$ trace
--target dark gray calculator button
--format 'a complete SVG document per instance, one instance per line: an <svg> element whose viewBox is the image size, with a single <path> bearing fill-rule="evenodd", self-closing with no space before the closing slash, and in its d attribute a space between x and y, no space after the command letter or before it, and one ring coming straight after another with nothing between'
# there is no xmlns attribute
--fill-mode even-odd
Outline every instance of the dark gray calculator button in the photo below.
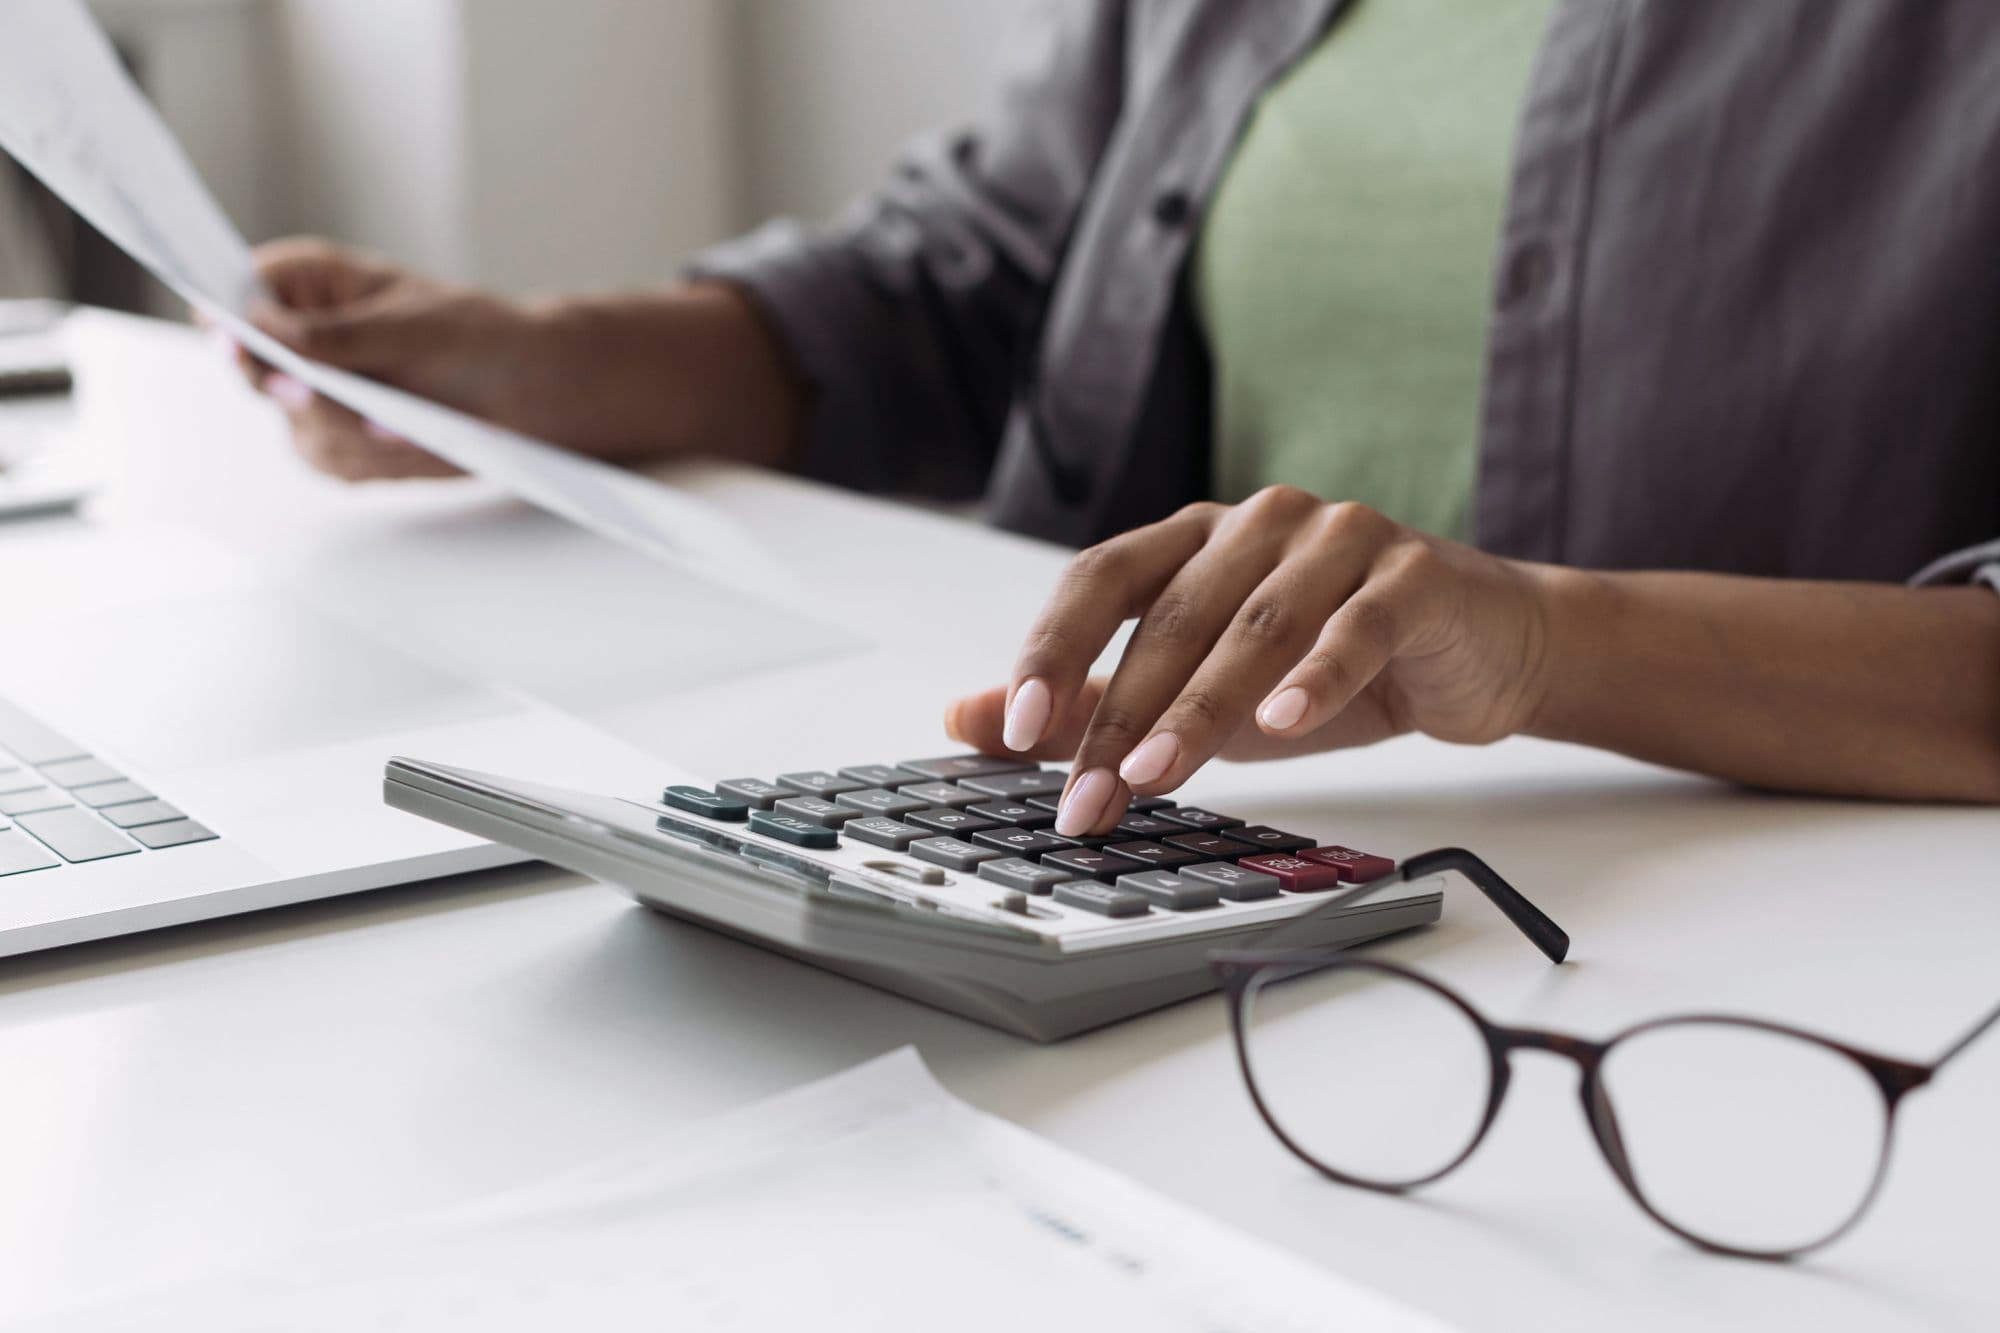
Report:
<svg viewBox="0 0 2000 1333"><path fill-rule="evenodd" d="M840 794L861 789L862 784L828 771L802 771L778 775L778 785L798 794L829 800Z"/></svg>
<svg viewBox="0 0 2000 1333"><path fill-rule="evenodd" d="M1032 894L1045 895L1057 884L1067 882L1074 877L1054 867L1038 865L1018 857L1004 857L999 859L986 861L979 866L978 873L981 878Z"/></svg>
<svg viewBox="0 0 2000 1333"><path fill-rule="evenodd" d="M1172 911L1199 910L1217 905L1220 896L1215 885L1196 881L1189 881L1170 871L1156 870L1120 876L1116 887L1142 895L1155 906Z"/></svg>
<svg viewBox="0 0 2000 1333"><path fill-rule="evenodd" d="M1008 800L1021 800L1029 797L1059 794L1067 784L1067 774L1058 770L1029 770L1020 772L959 779L959 785L992 797Z"/></svg>
<svg viewBox="0 0 2000 1333"><path fill-rule="evenodd" d="M1167 844L1195 854L1201 860L1231 860L1256 853L1261 849L1251 844L1238 841L1228 834L1212 833L1180 832L1161 839Z"/></svg>
<svg viewBox="0 0 2000 1333"><path fill-rule="evenodd" d="M867 788L882 788L893 789L912 783L926 781L925 776L895 765L879 764L869 764L845 767L840 770L840 776L858 783Z"/></svg>
<svg viewBox="0 0 2000 1333"><path fill-rule="evenodd" d="M665 788L662 794L662 803L671 807L721 821L740 822L746 818L750 808L748 803L689 785L678 785Z"/></svg>
<svg viewBox="0 0 2000 1333"><path fill-rule="evenodd" d="M75 799L92 808L102 808L121 804L141 802L153 799L153 793L134 782L128 780L113 783L97 784L74 792Z"/></svg>
<svg viewBox="0 0 2000 1333"><path fill-rule="evenodd" d="M958 871L971 870L981 862L997 858L1002 854L991 849L977 846L954 837L928 837L912 842L908 849L910 855Z"/></svg>
<svg viewBox="0 0 2000 1333"><path fill-rule="evenodd" d="M133 829L131 833L149 848L158 849L213 840L219 835L190 818Z"/></svg>
<svg viewBox="0 0 2000 1333"><path fill-rule="evenodd" d="M1221 829L1239 826L1244 821L1195 807L1175 807L1161 809L1154 812L1158 818L1193 829Z"/></svg>
<svg viewBox="0 0 2000 1333"><path fill-rule="evenodd" d="M1122 889L1087 881L1073 881L1053 887L1054 901L1111 917L1129 917L1146 915L1149 909L1148 901L1144 896Z"/></svg>
<svg viewBox="0 0 2000 1333"><path fill-rule="evenodd" d="M1178 872L1183 879L1207 883L1215 886L1222 897L1234 901L1251 901L1278 897L1282 886L1276 877L1228 863L1213 862L1184 867Z"/></svg>
<svg viewBox="0 0 2000 1333"><path fill-rule="evenodd" d="M848 838L902 852L912 841L928 836L928 831L885 816L868 816L850 820L841 829Z"/></svg>
<svg viewBox="0 0 2000 1333"><path fill-rule="evenodd" d="M843 793L835 798L836 803L855 809L865 814L895 817L926 808L929 803L885 788L872 787L853 792Z"/></svg>
<svg viewBox="0 0 2000 1333"><path fill-rule="evenodd" d="M1261 852L1289 853L1317 846L1314 840L1266 826L1243 826L1230 829L1229 838L1255 845Z"/></svg>
<svg viewBox="0 0 2000 1333"><path fill-rule="evenodd" d="M1023 803L1042 810L1052 815L1058 814L1060 807L1059 794L1027 798Z"/></svg>
<svg viewBox="0 0 2000 1333"><path fill-rule="evenodd" d="M974 833L971 840L981 845L995 848L1008 855L1029 858L1039 856L1048 852L1078 846L1075 842L1049 832L1007 827Z"/></svg>
<svg viewBox="0 0 2000 1333"><path fill-rule="evenodd" d="M1135 839L1163 839L1169 835L1186 832L1186 827L1141 814L1130 813L1115 826L1117 831Z"/></svg>
<svg viewBox="0 0 2000 1333"><path fill-rule="evenodd" d="M130 829L142 826L164 823L185 818L184 812L164 800L154 800L111 807L99 813L117 827Z"/></svg>
<svg viewBox="0 0 2000 1333"><path fill-rule="evenodd" d="M964 835L1004 827L996 822L963 809L931 808L908 813L905 817L906 821L937 833Z"/></svg>
<svg viewBox="0 0 2000 1333"><path fill-rule="evenodd" d="M44 847L26 834L17 830L0 831L0 877L4 877L53 867L63 863Z"/></svg>
<svg viewBox="0 0 2000 1333"><path fill-rule="evenodd" d="M793 816L767 811L753 811L749 817L749 826L752 831L768 835L799 846L818 849L826 849L836 847L839 839L833 830Z"/></svg>
<svg viewBox="0 0 2000 1333"><path fill-rule="evenodd" d="M28 765L40 765L72 759L88 757L90 751L0 699L0 748Z"/></svg>
<svg viewBox="0 0 2000 1333"><path fill-rule="evenodd" d="M1136 798L1130 802L1129 810L1142 814L1147 814L1172 807L1174 803L1170 798L1160 797Z"/></svg>
<svg viewBox="0 0 2000 1333"><path fill-rule="evenodd" d="M773 813L798 818L817 825L833 828L857 816L861 812L826 799L808 796L795 796L779 800L773 808Z"/></svg>
<svg viewBox="0 0 2000 1333"><path fill-rule="evenodd" d="M1186 850L1151 841L1125 841L1108 845L1108 850L1161 869L1172 869L1197 862L1201 858Z"/></svg>
<svg viewBox="0 0 2000 1333"><path fill-rule="evenodd" d="M718 794L741 801L754 809L769 810L777 800L792 794L790 790L760 779L752 778L736 778L715 783L715 790Z"/></svg>
<svg viewBox="0 0 2000 1333"><path fill-rule="evenodd" d="M917 773L926 778L939 781L951 781L966 777L977 777L1032 769L1036 767L1031 761L991 757L974 754L964 754L937 758L901 761L897 766Z"/></svg>
<svg viewBox="0 0 2000 1333"><path fill-rule="evenodd" d="M1080 878L1098 879L1109 882L1126 873L1132 873L1150 868L1146 863L1105 851L1081 847L1054 851L1043 855L1041 863L1064 870Z"/></svg>
<svg viewBox="0 0 2000 1333"><path fill-rule="evenodd" d="M1021 803L989 802L967 807L971 812L996 821L1001 824L1034 829L1047 828L1054 823L1055 817L1053 813Z"/></svg>
<svg viewBox="0 0 2000 1333"><path fill-rule="evenodd" d="M41 770L45 779L66 790L97 784L123 780L124 775L100 760L93 758L83 758L42 765Z"/></svg>
<svg viewBox="0 0 2000 1333"><path fill-rule="evenodd" d="M74 804L69 796L46 786L37 786L29 789L0 796L0 815L17 817L37 812L64 808Z"/></svg>
<svg viewBox="0 0 2000 1333"><path fill-rule="evenodd" d="M946 782L928 782L906 786L900 789L901 794L924 801L927 806L961 808L989 799L982 794Z"/></svg>
<svg viewBox="0 0 2000 1333"><path fill-rule="evenodd" d="M17 818L19 827L32 834L65 860L72 862L85 862L138 852L138 846L88 811L73 806L66 809L24 815Z"/></svg>

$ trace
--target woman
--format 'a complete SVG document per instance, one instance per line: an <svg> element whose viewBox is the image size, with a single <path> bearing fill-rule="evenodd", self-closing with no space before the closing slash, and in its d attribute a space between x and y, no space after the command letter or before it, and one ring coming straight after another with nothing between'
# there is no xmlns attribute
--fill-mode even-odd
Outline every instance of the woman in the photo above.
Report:
<svg viewBox="0 0 2000 1333"><path fill-rule="evenodd" d="M1004 686L954 703L947 725L966 744L1075 760L1058 829L1107 830L1132 795L1170 791L1211 757L1261 757L1366 743L1409 730L1474 744L1521 732L1578 741L1747 783L1797 790L1921 799L2000 801L2000 601L1977 578L2000 579L2000 400L1989 387L1999 341L2000 27L1983 1L1652 0L1101 0L1052 4L996 115L980 129L917 150L878 195L823 232L780 223L698 258L687 284L661 294L513 306L306 242L267 249L271 329L303 350L578 449L621 460L707 451L875 489L985 498L997 523L1082 546ZM314 462L347 477L432 474L441 465L282 378L264 377ZM1117 625L1140 622L1110 681L1085 676Z"/></svg>

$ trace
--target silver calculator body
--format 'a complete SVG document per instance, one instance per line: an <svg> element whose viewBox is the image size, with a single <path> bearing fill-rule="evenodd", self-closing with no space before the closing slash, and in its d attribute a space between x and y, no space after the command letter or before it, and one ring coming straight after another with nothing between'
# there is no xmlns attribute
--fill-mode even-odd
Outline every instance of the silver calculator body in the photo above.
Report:
<svg viewBox="0 0 2000 1333"><path fill-rule="evenodd" d="M1385 882L1364 898L1326 910L1326 896L1289 892L1257 901L1220 901L1202 910L1112 918L1003 890L984 879L845 838L832 848L804 848L758 833L743 823L707 818L637 796L596 795L399 757L385 769L385 798L391 806L484 838L619 888L649 907L1032 1040L1050 1042L1215 989L1207 959L1214 949L1241 947L1283 928L1286 947L1348 946L1432 923L1441 915L1440 878Z"/></svg>

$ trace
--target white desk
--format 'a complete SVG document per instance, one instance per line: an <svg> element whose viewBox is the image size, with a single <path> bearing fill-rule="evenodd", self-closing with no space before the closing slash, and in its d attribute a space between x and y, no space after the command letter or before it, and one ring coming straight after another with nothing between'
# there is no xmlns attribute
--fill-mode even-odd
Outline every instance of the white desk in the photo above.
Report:
<svg viewBox="0 0 2000 1333"><path fill-rule="evenodd" d="M1285 1154L1255 1119L1234 1073L1220 1003L1201 1000L1053 1048L1038 1048L634 908L620 895L551 871L518 870L0 963L0 1320L122 1283L228 1262L585 1163L602 1151L914 1041L947 1084L969 1099L1277 1244L1475 1330L2000 1328L1992 1250L2000 1235L2000 1039L1990 1039L1907 1106L1888 1189L1858 1234L1806 1265L1777 1267L1703 1257L1650 1224L1619 1191L1587 1138L1568 1066L1526 1057L1496 1132L1459 1176L1408 1200L1327 1185ZM1443 926L1385 949L1445 977L1496 1017L1603 1033L1643 1016L1691 1008L1738 1009L1796 1021L1894 1052L1927 1058L2000 996L2000 813L1756 797L1590 753L1519 741L1475 752L1408 740L1358 754L1205 775L1203 798L1399 854L1446 842L1477 848L1570 929L1576 962L1554 971L1472 894L1448 904ZM237 468L217 511L283 503L305 523L414 523L437 491L355 494L302 476L283 458L276 425L177 335L101 318L84 328L85 417L115 437L128 476ZM1002 573L992 604L1024 617L1057 559L1052 552L768 478L715 469L686 477L794 558L818 542L922 540ZM767 682L715 688L676 706L696 769L740 743L813 762L896 757L897 743L932 732L930 697L881 720L889 744L835 710ZM1016 625L982 631L987 675L1004 670ZM962 588L958 570L911 563L912 588ZM731 741L754 697L765 731Z"/></svg>

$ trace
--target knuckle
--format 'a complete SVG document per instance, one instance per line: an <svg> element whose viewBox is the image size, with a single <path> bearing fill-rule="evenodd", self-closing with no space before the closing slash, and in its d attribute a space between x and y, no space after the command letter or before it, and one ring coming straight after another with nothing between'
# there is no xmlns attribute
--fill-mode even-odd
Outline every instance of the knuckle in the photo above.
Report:
<svg viewBox="0 0 2000 1333"><path fill-rule="evenodd" d="M1359 501L1343 500L1324 507L1320 521L1322 535L1337 541L1367 540L1377 538L1390 526L1389 521L1375 509Z"/></svg>
<svg viewBox="0 0 2000 1333"><path fill-rule="evenodd" d="M1102 543L1086 549L1071 558L1063 577L1065 583L1077 585L1105 582L1121 582L1126 568L1126 560L1121 550L1113 543Z"/></svg>
<svg viewBox="0 0 2000 1333"><path fill-rule="evenodd" d="M1173 707L1177 724L1174 729L1185 735L1190 731L1210 732L1219 727L1228 709L1227 701L1215 688L1205 684L1190 684Z"/></svg>
<svg viewBox="0 0 2000 1333"><path fill-rule="evenodd" d="M1386 571L1401 579L1412 580L1428 580L1438 575L1443 567L1442 557L1430 544L1417 540L1410 540L1398 544L1385 558Z"/></svg>
<svg viewBox="0 0 2000 1333"><path fill-rule="evenodd" d="M1350 671L1341 658L1329 650L1321 648L1310 652L1302 662L1303 671L1311 680L1309 691L1323 695L1339 696L1345 693Z"/></svg>
<svg viewBox="0 0 2000 1333"><path fill-rule="evenodd" d="M1029 634L1024 649L1025 674L1034 674L1071 657L1075 646L1074 635L1059 622L1047 622L1036 626Z"/></svg>
<svg viewBox="0 0 2000 1333"><path fill-rule="evenodd" d="M1101 705L1097 716L1092 722L1092 731L1095 736L1119 746L1128 746L1139 738L1147 728L1145 723L1124 707L1113 705Z"/></svg>
<svg viewBox="0 0 2000 1333"><path fill-rule="evenodd" d="M1187 594L1170 589L1159 596L1145 614L1143 627L1148 637L1175 643L1184 641L1197 631L1199 622L1198 604Z"/></svg>
<svg viewBox="0 0 2000 1333"><path fill-rule="evenodd" d="M1296 618L1291 608L1278 598L1258 597L1247 603L1238 615L1235 629L1238 636L1254 643L1281 642L1291 637L1295 630Z"/></svg>
<svg viewBox="0 0 2000 1333"><path fill-rule="evenodd" d="M1227 510L1227 506L1213 501L1196 501L1183 506L1175 515L1176 519L1198 524L1204 527L1211 526Z"/></svg>
<svg viewBox="0 0 2000 1333"><path fill-rule="evenodd" d="M1381 644L1393 641L1397 622L1397 614L1386 602L1378 598L1361 598L1349 603L1347 617L1348 627L1352 633L1372 643Z"/></svg>

